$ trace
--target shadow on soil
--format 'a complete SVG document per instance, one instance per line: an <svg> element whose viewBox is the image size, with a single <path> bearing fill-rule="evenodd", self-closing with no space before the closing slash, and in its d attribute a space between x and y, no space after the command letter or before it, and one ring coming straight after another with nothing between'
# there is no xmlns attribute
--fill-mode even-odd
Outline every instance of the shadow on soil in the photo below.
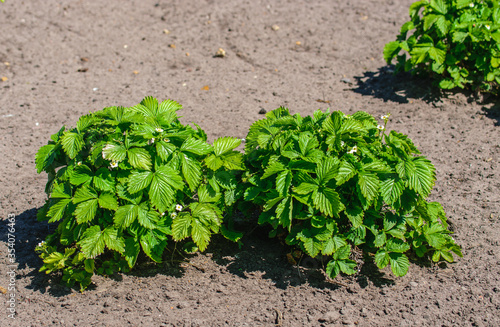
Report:
<svg viewBox="0 0 500 327"><path fill-rule="evenodd" d="M384 100L384 102L408 103L410 99L420 99L428 103L437 102L442 96L442 92L437 88L433 86L431 80L413 76L409 73L402 73L394 74L394 70L393 66L384 66L373 72L364 72L362 76L354 76L358 86L352 89L355 92L363 95L372 96Z"/></svg>
<svg viewBox="0 0 500 327"><path fill-rule="evenodd" d="M354 276L346 276L342 282L332 281L325 276L324 271L327 262L305 256L297 259L298 265L288 262L287 255L292 249L276 238L268 239L268 228L246 224L236 227L244 232L243 244L240 249L238 245L218 236L214 236L210 245L206 251L218 265L225 266L227 271L242 278L248 278L246 274L259 273L264 278L272 280L277 288L284 289L290 286L295 286L307 284L320 289L337 289L356 282L363 288L367 287L370 282L379 287L386 285L392 285L394 282L378 269L371 258L367 257L357 261L362 262L360 273ZM37 209L33 208L16 216L15 234L16 238L16 262L18 271L28 268L28 273L18 273L16 279L28 278L32 280L28 288L43 294L47 293L55 297L60 297L73 293L72 289L63 285L59 277L48 275L39 271L43 263L34 250L38 243L55 230L56 225L37 221L36 216ZM133 271L127 274L142 277L152 277L159 274L180 278L184 275L184 265L189 263L190 255L182 254L178 251L168 248L165 252L163 264L157 264L140 257ZM7 241L8 220L1 220L0 225L0 234L4 235L3 241ZM108 277L114 280L122 280L122 275L118 273ZM91 290L97 288L93 284L87 289ZM73 289L78 291L78 286Z"/></svg>

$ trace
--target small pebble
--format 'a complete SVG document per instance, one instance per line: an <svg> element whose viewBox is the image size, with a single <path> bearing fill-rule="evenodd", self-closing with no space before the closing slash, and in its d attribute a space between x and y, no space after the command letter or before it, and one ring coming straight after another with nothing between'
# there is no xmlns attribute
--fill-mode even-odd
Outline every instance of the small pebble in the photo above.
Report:
<svg viewBox="0 0 500 327"><path fill-rule="evenodd" d="M278 25L274 24L274 26L273 24L271 28L275 31L279 30L280 28Z"/></svg>
<svg viewBox="0 0 500 327"><path fill-rule="evenodd" d="M266 109L262 108L261 108L259 112L259 114L266 114L267 113Z"/></svg>
<svg viewBox="0 0 500 327"><path fill-rule="evenodd" d="M215 56L216 57L222 58L226 56L226 53L224 49L220 48L219 48L216 53Z"/></svg>

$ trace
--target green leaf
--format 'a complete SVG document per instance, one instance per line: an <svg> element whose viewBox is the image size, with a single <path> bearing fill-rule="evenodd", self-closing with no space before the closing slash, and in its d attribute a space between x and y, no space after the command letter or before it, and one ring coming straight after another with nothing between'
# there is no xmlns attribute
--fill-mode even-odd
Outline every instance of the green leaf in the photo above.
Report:
<svg viewBox="0 0 500 327"><path fill-rule="evenodd" d="M91 199L95 199L98 197L97 194L94 189L91 188L85 185L76 190L75 194L73 198L73 203L77 204Z"/></svg>
<svg viewBox="0 0 500 327"><path fill-rule="evenodd" d="M410 250L410 245L406 242L402 240L395 238L391 238L387 240L386 244L386 248L388 252L404 253Z"/></svg>
<svg viewBox="0 0 500 327"><path fill-rule="evenodd" d="M197 219L193 219L191 225L192 227L191 232L191 236L193 240L198 247L200 251L204 251L208 245L210 238L211 234L209 229Z"/></svg>
<svg viewBox="0 0 500 327"><path fill-rule="evenodd" d="M216 156L220 156L227 153L231 151L237 147L241 144L241 139L236 138L232 137L222 137L217 139L216 139L213 144L214 152Z"/></svg>
<svg viewBox="0 0 500 327"><path fill-rule="evenodd" d="M331 217L338 216L338 213L345 207L340 200L339 194L332 189L328 188L323 188L315 191L312 196L315 207L319 210L324 214Z"/></svg>
<svg viewBox="0 0 500 327"><path fill-rule="evenodd" d="M129 161L129 162L134 168L139 169L150 170L152 165L151 160L151 158L149 154L145 149L141 148L132 148L127 150L127 154Z"/></svg>
<svg viewBox="0 0 500 327"><path fill-rule="evenodd" d="M114 218L114 222L117 227L121 228L125 228L129 226L133 222L137 219L139 211L139 207L140 206L131 204L129 205L120 206L115 213Z"/></svg>
<svg viewBox="0 0 500 327"><path fill-rule="evenodd" d="M150 210L139 210L138 219L139 224L144 227L150 229L155 229L157 226L158 222L160 218L158 212Z"/></svg>
<svg viewBox="0 0 500 327"><path fill-rule="evenodd" d="M67 183L55 183L51 193L50 192L50 196L52 199L59 198L67 198L65 199L71 198L72 194L71 186Z"/></svg>
<svg viewBox="0 0 500 327"><path fill-rule="evenodd" d="M101 193L98 199L99 206L102 208L115 211L118 209L118 203L117 198L113 195L115 194L107 193Z"/></svg>
<svg viewBox="0 0 500 327"><path fill-rule="evenodd" d="M409 260L407 256L401 253L389 253L391 269L394 275L398 277L402 277L402 276L406 275L407 272L409 268L410 264Z"/></svg>
<svg viewBox="0 0 500 327"><path fill-rule="evenodd" d="M42 146L38 151L35 157L36 166L37 170L37 173L41 173L41 172L52 164L56 156L56 152L57 146L54 144L49 144Z"/></svg>
<svg viewBox="0 0 500 327"><path fill-rule="evenodd" d="M70 132L65 132L61 139L62 146L67 155L71 158L69 159L74 159L83 147L84 146L83 135L78 133Z"/></svg>
<svg viewBox="0 0 500 327"><path fill-rule="evenodd" d="M49 222L50 223L58 221L63 218L66 209L68 204L71 202L71 199L58 199L52 204L51 205L47 213L47 216L50 217Z"/></svg>
<svg viewBox="0 0 500 327"><path fill-rule="evenodd" d="M432 8L439 13L443 15L447 14L448 12L448 8L445 1L443 0L431 0L430 3L430 7Z"/></svg>
<svg viewBox="0 0 500 327"><path fill-rule="evenodd" d="M186 212L182 212L178 214L178 216L173 220L172 225L172 237L175 241L179 241L191 235L191 227L192 217Z"/></svg>
<svg viewBox="0 0 500 327"><path fill-rule="evenodd" d="M390 64L393 58L399 53L402 48L401 47L400 42L396 41L393 41L386 44L383 51L384 59L388 65L389 64Z"/></svg>
<svg viewBox="0 0 500 327"><path fill-rule="evenodd" d="M219 171L214 174L214 177L218 184L226 190L235 189L237 185L237 182L234 176L230 173L226 171Z"/></svg>
<svg viewBox="0 0 500 327"><path fill-rule="evenodd" d="M99 225L95 225L86 229L81 240L77 243L81 248L82 252L86 258L90 258L92 259L103 253L105 245L104 237L102 236L101 229Z"/></svg>
<svg viewBox="0 0 500 327"><path fill-rule="evenodd" d="M224 167L228 169L229 170L244 170L243 158L243 154L238 152L230 152L225 154L221 157Z"/></svg>
<svg viewBox="0 0 500 327"><path fill-rule="evenodd" d="M409 186L414 190L419 193L424 197L427 197L430 193L434 185L435 175L435 169L428 159L424 157L414 157L413 161L415 168L415 172L409 175Z"/></svg>
<svg viewBox="0 0 500 327"><path fill-rule="evenodd" d="M363 195L369 202L373 201L378 195L379 185L379 180L376 174L372 173L364 172L359 172L358 175L358 184Z"/></svg>
<svg viewBox="0 0 500 327"><path fill-rule="evenodd" d="M286 197L279 203L276 209L276 215L279 220L279 223L285 228L289 230L291 229L291 225L293 217L293 202L291 197Z"/></svg>
<svg viewBox="0 0 500 327"><path fill-rule="evenodd" d="M135 264L140 251L140 245L138 240L134 238L126 238L125 241L125 247L124 256L130 268L132 268Z"/></svg>
<svg viewBox="0 0 500 327"><path fill-rule="evenodd" d="M161 212L166 211L168 206L173 203L174 199L174 189L182 189L184 184L182 179L175 170L167 166L161 166L155 172L152 180L150 185L149 196L152 204Z"/></svg>
<svg viewBox="0 0 500 327"><path fill-rule="evenodd" d="M102 238L103 238L106 245L110 250L113 250L123 254L125 251L125 244L124 240L120 237L118 237L118 230L111 226L109 226L102 231Z"/></svg>
<svg viewBox="0 0 500 327"><path fill-rule="evenodd" d="M155 143L157 153L160 157L162 160L167 161L169 160L169 156L177 149L176 146L171 143L168 143L162 140L160 140L156 142Z"/></svg>
<svg viewBox="0 0 500 327"><path fill-rule="evenodd" d="M221 225L220 232L221 230L221 233L225 238L230 240L234 242L239 242L239 240L243 237L243 233L227 229L224 225Z"/></svg>
<svg viewBox="0 0 500 327"><path fill-rule="evenodd" d="M337 265L338 264L341 271L346 274L351 275L355 274L357 271L357 264L355 261L351 260L341 260L337 261Z"/></svg>
<svg viewBox="0 0 500 327"><path fill-rule="evenodd" d="M115 179L110 171L106 168L100 168L95 174L94 178L93 179L93 184L95 188L101 191L113 191L115 187Z"/></svg>
<svg viewBox="0 0 500 327"><path fill-rule="evenodd" d="M385 250L379 249L375 255L375 262L378 268L381 269L385 268L390 262L390 258L391 259L389 255Z"/></svg>
<svg viewBox="0 0 500 327"><path fill-rule="evenodd" d="M334 252L333 257L334 260L344 260L348 259L351 253L351 246L348 244L340 248L336 251Z"/></svg>
<svg viewBox="0 0 500 327"><path fill-rule="evenodd" d="M154 175L155 174L149 171L132 171L132 172L128 180L128 185L127 190L132 194L136 193L148 187L153 179Z"/></svg>
<svg viewBox="0 0 500 327"><path fill-rule="evenodd" d="M304 182L305 183L301 183L298 187L293 187L293 191L299 194L308 194L318 189L318 185L310 183Z"/></svg>
<svg viewBox="0 0 500 327"><path fill-rule="evenodd" d="M190 157L185 155L181 155L182 173L189 186L190 190L194 192L198 186L201 180L202 176L202 170L200 162Z"/></svg>
<svg viewBox="0 0 500 327"><path fill-rule="evenodd" d="M194 138L195 137L190 137L185 140L181 146L180 150L184 152L188 152L192 153L196 155L205 155L211 152L212 151L212 147L208 144L202 140Z"/></svg>
<svg viewBox="0 0 500 327"><path fill-rule="evenodd" d="M102 150L102 158L108 160L118 162L122 161L126 158L127 150L124 145L110 142L108 142L104 147Z"/></svg>
<svg viewBox="0 0 500 327"><path fill-rule="evenodd" d="M96 199L92 199L87 201L79 203L75 210L75 216L78 224L80 224L91 221L95 216L97 211L98 204L98 200Z"/></svg>
<svg viewBox="0 0 500 327"><path fill-rule="evenodd" d="M265 168L263 176L260 178L265 179L273 175L281 172L285 170L286 169L285 165L280 162L277 158L272 158L269 162L267 167Z"/></svg>
<svg viewBox="0 0 500 327"><path fill-rule="evenodd" d="M318 241L313 237L308 238L305 237L301 238L302 244L302 245L307 254L313 258L317 256L321 250L322 248L322 242Z"/></svg>
<svg viewBox="0 0 500 327"><path fill-rule="evenodd" d="M287 196L291 185L292 179L292 175L291 171L287 170L286 170L279 173L276 179L276 189L282 197L283 196Z"/></svg>
<svg viewBox="0 0 500 327"><path fill-rule="evenodd" d="M381 182L380 187L381 194L385 202L390 205L394 204L398 200L402 194L404 189L404 185L403 181L399 178L395 177L396 178L389 178Z"/></svg>
<svg viewBox="0 0 500 327"><path fill-rule="evenodd" d="M339 170L339 159L335 158L328 157L321 161L318 165L316 169L318 184L322 185L326 185L331 179L335 178Z"/></svg>
<svg viewBox="0 0 500 327"><path fill-rule="evenodd" d="M352 207L347 207L345 210L346 215L352 224L354 228L357 228L362 225L363 221L364 213L363 208L362 208L358 206L354 206Z"/></svg>
<svg viewBox="0 0 500 327"><path fill-rule="evenodd" d="M352 178L357 172L355 168L352 164L347 161L343 160L340 164L339 170L337 176L335 177L339 186L343 184Z"/></svg>
<svg viewBox="0 0 500 327"><path fill-rule="evenodd" d="M328 262L325 271L328 276L333 279L340 273L340 267L337 261L336 260L332 260Z"/></svg>
<svg viewBox="0 0 500 327"><path fill-rule="evenodd" d="M205 158L205 163L209 169L213 170L214 171L218 170L219 168L223 166L223 160L219 157L215 155L211 154Z"/></svg>

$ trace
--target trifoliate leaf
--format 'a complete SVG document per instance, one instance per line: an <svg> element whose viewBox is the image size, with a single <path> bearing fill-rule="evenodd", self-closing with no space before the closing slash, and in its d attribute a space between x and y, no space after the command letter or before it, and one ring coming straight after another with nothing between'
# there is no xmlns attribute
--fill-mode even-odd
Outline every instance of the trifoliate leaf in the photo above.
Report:
<svg viewBox="0 0 500 327"><path fill-rule="evenodd" d="M214 152L216 156L220 156L234 149L240 145L241 143L241 139L236 138L232 137L223 137L216 139L213 144Z"/></svg>
<svg viewBox="0 0 500 327"><path fill-rule="evenodd" d="M75 216L78 224L80 224L91 221L95 216L97 211L98 204L98 200L96 199L92 199L87 201L79 203L75 210Z"/></svg>
<svg viewBox="0 0 500 327"><path fill-rule="evenodd" d="M329 157L323 160L317 165L316 172L317 176L318 184L325 185L329 181L334 178L335 178L339 170L339 161L337 158Z"/></svg>
<svg viewBox="0 0 500 327"><path fill-rule="evenodd" d="M78 133L70 132L65 132L61 139L62 146L67 155L71 158L69 159L74 159L83 147L84 146L83 135Z"/></svg>
<svg viewBox="0 0 500 327"><path fill-rule="evenodd" d="M402 277L402 276L406 275L407 272L409 268L410 264L409 260L407 256L401 253L389 253L391 269L394 275L398 277Z"/></svg>
<svg viewBox="0 0 500 327"><path fill-rule="evenodd" d="M315 257L319 254L322 249L322 242L321 242L313 237L308 238L304 237L300 238L300 239L302 243L302 246L306 253L310 256L314 258Z"/></svg>
<svg viewBox="0 0 500 327"><path fill-rule="evenodd" d="M129 161L129 162L134 168L139 169L150 170L152 165L151 160L151 158L149 154L145 149L139 148L132 148L127 150L127 154Z"/></svg>
<svg viewBox="0 0 500 327"><path fill-rule="evenodd" d="M160 216L157 211L147 210L139 210L138 217L138 221L140 225L146 228L151 229L155 229L160 218Z"/></svg>

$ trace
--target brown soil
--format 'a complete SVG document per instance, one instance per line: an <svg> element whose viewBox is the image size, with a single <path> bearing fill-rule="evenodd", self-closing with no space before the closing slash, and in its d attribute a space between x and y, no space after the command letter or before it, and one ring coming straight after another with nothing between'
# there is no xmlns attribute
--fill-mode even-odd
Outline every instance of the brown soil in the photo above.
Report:
<svg viewBox="0 0 500 327"><path fill-rule="evenodd" d="M9 319L6 302L12 292L1 293L0 326L209 326L500 326L499 175L499 107L491 103L479 104L470 95L459 93L441 97L428 81L405 75L394 77L382 57L383 44L394 39L405 20L411 0L303 1L161 1L157 0L99 1L30 1L8 0L0 6L0 76L8 79L0 82L0 182L0 217L0 286L7 290L10 270L15 271L16 318ZM413 263L407 276L397 279L387 270L380 272L367 260L357 276L342 276L332 282L324 276L317 261L305 260L299 268L286 261L287 248L276 240L268 240L264 229L249 227L241 251L236 245L217 238L207 251L179 261L175 260L157 266L145 265L132 274L94 278L95 284L85 293L59 286L57 281L38 271L42 263L32 250L48 233L47 225L36 222L35 213L44 204L46 175L36 175L33 156L63 124L73 126L80 115L112 105L134 105L147 95L177 100L184 106L182 122L202 125L211 140L224 135L244 138L251 123L263 117L258 112L283 106L307 116L320 107L352 113L361 109L377 115L392 113L389 128L408 134L437 167L437 182L431 198L441 202L448 214L456 241L463 246L464 257L453 264ZM15 215L16 262L12 270L7 257L7 215ZM213 57L220 47L226 51L226 57Z"/></svg>

